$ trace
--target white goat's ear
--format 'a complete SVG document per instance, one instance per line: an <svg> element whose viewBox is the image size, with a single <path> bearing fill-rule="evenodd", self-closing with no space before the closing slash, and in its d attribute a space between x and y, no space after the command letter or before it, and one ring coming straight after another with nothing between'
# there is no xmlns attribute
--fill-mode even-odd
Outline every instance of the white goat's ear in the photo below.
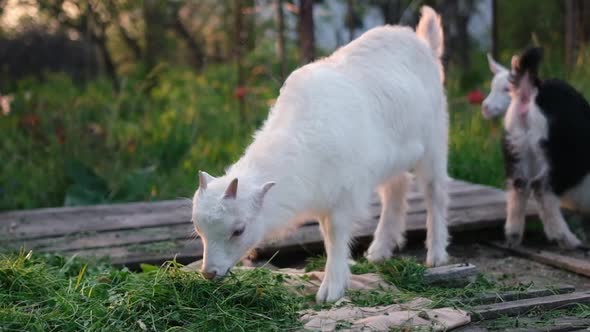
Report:
<svg viewBox="0 0 590 332"><path fill-rule="evenodd" d="M269 182L265 183L256 195L256 202L260 208L261 205L262 206L263 201L266 194L276 183L271 181L272 182Z"/></svg>
<svg viewBox="0 0 590 332"><path fill-rule="evenodd" d="M223 197L225 198L223 199L235 199L237 196L238 183L238 179L236 178L234 178L230 183L225 192Z"/></svg>
<svg viewBox="0 0 590 332"><path fill-rule="evenodd" d="M490 53L487 53L487 58L490 70L494 74L501 72L509 70L503 66L495 61Z"/></svg>
<svg viewBox="0 0 590 332"><path fill-rule="evenodd" d="M216 178L203 171L199 171L198 173L199 181L199 185L198 189L202 191L206 189L209 182Z"/></svg>

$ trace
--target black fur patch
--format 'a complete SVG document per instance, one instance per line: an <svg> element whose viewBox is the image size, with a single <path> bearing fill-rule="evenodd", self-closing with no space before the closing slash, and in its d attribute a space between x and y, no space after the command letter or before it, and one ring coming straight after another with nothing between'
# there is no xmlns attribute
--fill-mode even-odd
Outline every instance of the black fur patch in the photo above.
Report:
<svg viewBox="0 0 590 332"><path fill-rule="evenodd" d="M511 73L509 77L510 82L515 85L519 84L522 77L525 73L528 73L532 81L534 86L538 86L542 83L538 77L538 73L539 67L543 57L543 49L538 47L529 47L519 56L517 66Z"/></svg>
<svg viewBox="0 0 590 332"><path fill-rule="evenodd" d="M506 178L511 179L514 177L516 166L519 162L519 158L516 153L513 152L513 148L510 143L507 137L507 133L504 131L501 142L502 146L502 150L504 162L504 166L505 174Z"/></svg>
<svg viewBox="0 0 590 332"><path fill-rule="evenodd" d="M542 82L539 86L538 93L535 101L546 118L548 123L548 139L539 143L545 152L549 165L549 184L553 192L559 196L581 182L586 175L590 174L590 106L582 95L566 82L554 79Z"/></svg>

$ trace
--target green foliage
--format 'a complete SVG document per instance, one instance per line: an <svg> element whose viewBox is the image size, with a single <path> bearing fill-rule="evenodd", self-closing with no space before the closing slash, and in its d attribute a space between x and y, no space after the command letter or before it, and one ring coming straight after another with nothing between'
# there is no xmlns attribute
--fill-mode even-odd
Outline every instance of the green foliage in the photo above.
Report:
<svg viewBox="0 0 590 332"><path fill-rule="evenodd" d="M504 177L503 158L501 152L501 137L503 130L501 120L484 120L478 107L459 104L454 107L451 105L450 118L449 162L448 168L450 176L472 182L503 188L504 184Z"/></svg>
<svg viewBox="0 0 590 332"><path fill-rule="evenodd" d="M18 81L10 114L0 116L0 130L4 134L0 144L0 159L3 163L0 175L0 210L176 198L191 196L196 186L198 169L204 169L215 175L237 159L250 141L253 131L261 125L273 100L277 97L280 84L271 75L279 69L270 58L272 45L260 44L245 60L245 67L251 69L247 78L243 109L235 95L236 80L235 69L230 65L211 65L201 73L162 64L146 74L139 71L124 79L120 93L115 93L107 80L98 80L79 86L63 75L49 75L45 83L29 80ZM449 98L450 133L449 144L449 174L456 178L503 188L504 175L500 150L501 121L483 120L478 106L466 103L466 89L478 88L485 92L489 90L489 75L484 53L473 55L475 67L466 71L450 70L446 82ZM584 49L574 71L568 72L550 59L542 67L544 77L556 76L567 79L586 95L590 95L588 51Z"/></svg>
<svg viewBox="0 0 590 332"><path fill-rule="evenodd" d="M67 259L60 256L41 256L22 253L0 256L0 325L3 330L36 331L134 331L138 330L169 331L212 331L225 330L248 331L260 330L271 331L295 329L299 326L297 312L302 306L301 299L291 296L283 284L283 277L264 269L259 269L235 273L221 282L215 283L205 280L198 273L182 271L177 263L171 262L161 268L145 267L143 273L134 273L124 269L119 269L103 263L93 264L75 258Z"/></svg>
<svg viewBox="0 0 590 332"><path fill-rule="evenodd" d="M268 111L269 105L278 94L278 82L268 79L273 68L267 66L254 66L248 79L244 111L240 114L238 101L234 96L235 76L231 66L211 67L200 75L188 70L160 66L146 76L130 76L124 83L120 94L116 94L106 81L96 81L83 86L76 85L64 76L54 75L44 84L27 80L20 81L10 115L0 117L0 129L5 134L0 143L0 158L3 162L3 170L0 174L0 209L20 209L41 207L174 198L191 196L196 186L196 171L201 168L217 175L239 156L250 141L253 130L260 126ZM499 126L482 120L477 108L461 104L451 107L450 173L456 177L487 184L500 185L502 176L498 142ZM251 63L263 62L264 55L253 52Z"/></svg>
<svg viewBox="0 0 590 332"><path fill-rule="evenodd" d="M173 198L191 195L196 186L196 171L203 168L214 174L219 174L230 162L234 161L249 142L253 128L261 124L268 111L268 103L278 92L278 84L263 79L270 69L264 66L259 67L250 75L247 84L243 112L239 113L238 100L234 97L235 77L232 66L211 66L203 75L185 69L162 66L143 78L130 76L124 83L120 94L116 94L106 81L92 82L85 86L78 86L64 76L53 74L45 84L24 80L20 82L9 116L0 116L0 129L4 134L0 144L0 158L3 162L3 170L0 174L0 209L19 209L52 206Z"/></svg>

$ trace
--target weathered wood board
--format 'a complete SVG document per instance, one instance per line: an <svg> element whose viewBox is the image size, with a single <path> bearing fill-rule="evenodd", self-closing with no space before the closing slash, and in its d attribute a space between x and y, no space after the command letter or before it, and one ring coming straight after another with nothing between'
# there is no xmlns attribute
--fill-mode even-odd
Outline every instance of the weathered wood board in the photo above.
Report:
<svg viewBox="0 0 590 332"><path fill-rule="evenodd" d="M590 292L574 292L574 293L554 295L542 297L527 299L477 306L472 309L472 320L476 320L493 319L505 316L517 316L531 311L535 309L541 310L564 309L577 305L590 303Z"/></svg>
<svg viewBox="0 0 590 332"><path fill-rule="evenodd" d="M88 256L109 256L114 264L136 264L142 262L161 262L175 258L189 260L198 259L202 254L202 244L195 235L190 221L191 205L190 200L173 200L168 201L105 205L82 207L54 208L0 213L0 248L12 250L22 248L45 252L55 252ZM451 232L487 228L503 224L505 217L505 193L497 189L456 180L451 180L449 184L450 203L448 221ZM322 239L317 223L311 222L300 227L289 235L280 239L268 239L261 246L262 250L274 251L279 250L286 251L321 245ZM425 231L426 212L423 197L414 184L407 196L409 204L407 226L409 232L421 232ZM371 206L371 219L360 221L356 233L357 240L365 241L371 238L378 221L380 206L376 198ZM528 216L535 215L535 203L531 202L528 209Z"/></svg>
<svg viewBox="0 0 590 332"><path fill-rule="evenodd" d="M526 246L513 247L509 247L501 243L493 242L488 242L489 245L506 251L515 255L529 259L534 261L582 275L590 278L590 262L586 257L582 258L576 258L573 254L573 250L569 253L563 254L556 252L524 247Z"/></svg>

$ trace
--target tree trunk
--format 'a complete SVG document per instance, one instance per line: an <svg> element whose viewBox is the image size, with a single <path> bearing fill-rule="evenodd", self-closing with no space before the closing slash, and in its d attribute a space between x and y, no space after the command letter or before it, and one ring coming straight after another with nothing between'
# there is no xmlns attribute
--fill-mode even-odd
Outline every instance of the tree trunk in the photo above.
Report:
<svg viewBox="0 0 590 332"><path fill-rule="evenodd" d="M246 22L246 29L245 33L246 35L245 42L247 50L250 51L254 50L256 43L256 14L255 16L256 5L254 0L245 0L245 3L242 9L242 15ZM246 10L244 13L244 8Z"/></svg>
<svg viewBox="0 0 590 332"><path fill-rule="evenodd" d="M500 46L499 44L498 33L498 21L499 11L498 0L492 0L492 54L494 59L498 59Z"/></svg>
<svg viewBox="0 0 590 332"><path fill-rule="evenodd" d="M120 33L121 36L126 43L129 48L132 52L136 60L137 60L141 59L142 55L142 51L140 46L139 45L138 41L131 37L129 34L122 25L119 24L118 29Z"/></svg>
<svg viewBox="0 0 590 332"><path fill-rule="evenodd" d="M353 40L354 39L355 21L354 4L354 0L347 0L347 6L346 23L345 21L348 31L348 36L349 42Z"/></svg>
<svg viewBox="0 0 590 332"><path fill-rule="evenodd" d="M299 37L300 59L301 64L305 64L313 61L315 57L314 23L313 16L313 0L300 0L299 9Z"/></svg>
<svg viewBox="0 0 590 332"><path fill-rule="evenodd" d="M401 0L379 0L378 5L384 20L384 23L392 25L398 24L401 17L401 10L402 12L401 4Z"/></svg>
<svg viewBox="0 0 590 332"><path fill-rule="evenodd" d="M177 14L174 19L173 25L174 29L177 33L186 43L191 53L191 62L193 67L197 70L202 70L204 63L204 53L200 44L192 37L190 33L182 22L180 16Z"/></svg>
<svg viewBox="0 0 590 332"><path fill-rule="evenodd" d="M144 57L145 63L149 71L158 63L159 56L162 52L162 46L165 41L165 33L166 23L162 16L163 8L161 8L161 3L157 0L143 0L143 11L145 23L145 41L146 45Z"/></svg>
<svg viewBox="0 0 590 332"><path fill-rule="evenodd" d="M281 84L285 80L287 73L287 62L285 46L285 28L284 17L283 0L275 0L276 9L277 37L276 49L277 55L279 62L279 73Z"/></svg>
<svg viewBox="0 0 590 332"><path fill-rule="evenodd" d="M567 66L571 68L575 65L580 44L583 43L583 20L581 14L583 3L582 1L572 0L565 0L565 52L565 62Z"/></svg>
<svg viewBox="0 0 590 332"><path fill-rule="evenodd" d="M237 88L243 88L245 81L245 75L242 61L244 41L243 20L242 12L243 6L242 0L234 0L234 33L233 54L237 72ZM238 96L239 106L239 110L241 118L243 124L246 119L245 113L244 96Z"/></svg>

